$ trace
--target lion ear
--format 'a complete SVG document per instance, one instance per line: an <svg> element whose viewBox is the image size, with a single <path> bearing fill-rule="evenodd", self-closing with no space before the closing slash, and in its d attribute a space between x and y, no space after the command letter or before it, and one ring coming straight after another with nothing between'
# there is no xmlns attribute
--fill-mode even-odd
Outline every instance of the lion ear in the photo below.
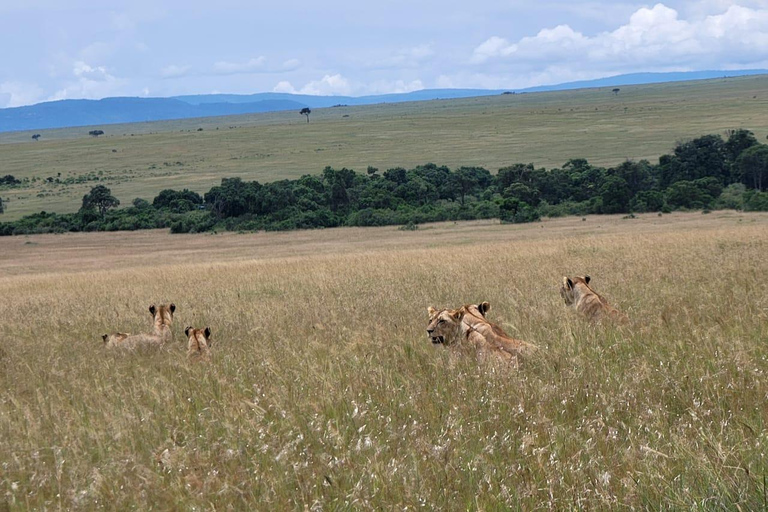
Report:
<svg viewBox="0 0 768 512"><path fill-rule="evenodd" d="M184 332L186 336L189 336L189 332L192 328L193 327L189 326L185 328Z"/></svg>
<svg viewBox="0 0 768 512"><path fill-rule="evenodd" d="M490 310L490 304L488 301L484 301L477 306L479 311L480 311L483 316Z"/></svg>
<svg viewBox="0 0 768 512"><path fill-rule="evenodd" d="M461 309L457 309L459 310L454 310L451 314L451 315L454 319L459 320L463 315L463 310Z"/></svg>
<svg viewBox="0 0 768 512"><path fill-rule="evenodd" d="M571 290L573 287L573 282L570 278L566 277L564 277L563 280L565 287L569 290Z"/></svg>
<svg viewBox="0 0 768 512"><path fill-rule="evenodd" d="M103 334L102 336L103 342L105 342L106 343L108 338L108 334Z"/></svg>
<svg viewBox="0 0 768 512"><path fill-rule="evenodd" d="M149 311L154 317L156 310L156 308L154 304L153 304L149 306Z"/></svg>
<svg viewBox="0 0 768 512"><path fill-rule="evenodd" d="M591 279L592 278L588 275L585 275L584 279L587 284L589 284L589 283Z"/></svg>
<svg viewBox="0 0 768 512"><path fill-rule="evenodd" d="M175 304L173 303L170 304L170 309L171 313L174 313L176 308Z"/></svg>
<svg viewBox="0 0 768 512"><path fill-rule="evenodd" d="M430 317L435 315L434 314L438 311L436 309L430 306L427 310Z"/></svg>
<svg viewBox="0 0 768 512"><path fill-rule="evenodd" d="M211 337L211 332L210 328L206 326L204 332L204 333L207 339Z"/></svg>

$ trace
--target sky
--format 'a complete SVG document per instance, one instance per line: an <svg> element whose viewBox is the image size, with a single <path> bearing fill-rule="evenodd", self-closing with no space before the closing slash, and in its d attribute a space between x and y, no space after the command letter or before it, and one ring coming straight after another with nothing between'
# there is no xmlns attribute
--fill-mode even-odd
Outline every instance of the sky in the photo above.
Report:
<svg viewBox="0 0 768 512"><path fill-rule="evenodd" d="M768 68L768 0L666 0L662 3L590 0L542 0L532 1L458 0L288 0L264 2L257 0L142 0L98 2L79 0L0 0L0 48L6 48L0 57L0 108L22 106L50 100L126 96L163 97L187 94L281 92L355 96L440 88L512 89L638 72L755 69Z"/></svg>

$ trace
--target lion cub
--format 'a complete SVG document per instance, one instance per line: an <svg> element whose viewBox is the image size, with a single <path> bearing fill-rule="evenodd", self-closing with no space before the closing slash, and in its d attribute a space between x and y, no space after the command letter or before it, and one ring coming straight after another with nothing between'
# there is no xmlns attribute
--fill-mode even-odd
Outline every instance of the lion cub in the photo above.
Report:
<svg viewBox="0 0 768 512"><path fill-rule="evenodd" d="M432 343L448 345L463 344L474 348L480 357L490 353L502 360L517 364L521 356L531 353L537 349L535 345L510 337L498 326L487 321L484 314L490 309L490 305L487 301L476 305L466 305L454 310L447 309L437 310L429 306L428 311L430 318L427 331Z"/></svg>
<svg viewBox="0 0 768 512"><path fill-rule="evenodd" d="M212 342L211 337L211 331L209 327L205 327L204 329L196 329L190 326L185 329L185 334L188 338L188 350L187 355L190 357L199 356L203 358L208 358L210 354L210 350Z"/></svg>
<svg viewBox="0 0 768 512"><path fill-rule="evenodd" d="M172 302L169 306L163 305L156 307L154 304L150 305L149 310L153 317L153 329L151 333L145 334L136 334L120 333L106 334L101 337L107 347L133 348L140 345L155 345L159 346L171 341L173 337L172 328L173 316L176 306Z"/></svg>
<svg viewBox="0 0 768 512"><path fill-rule="evenodd" d="M620 322L627 322L628 319L626 315L608 304L606 300L589 286L591 279L589 275L570 278L564 276L561 284L560 293L566 305L573 308L579 313L592 321L601 320L605 318Z"/></svg>

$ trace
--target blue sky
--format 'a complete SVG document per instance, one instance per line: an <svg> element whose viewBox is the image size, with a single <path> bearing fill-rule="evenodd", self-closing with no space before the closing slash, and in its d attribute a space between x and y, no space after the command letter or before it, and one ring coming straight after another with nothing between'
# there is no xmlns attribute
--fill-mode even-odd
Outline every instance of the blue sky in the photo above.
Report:
<svg viewBox="0 0 768 512"><path fill-rule="evenodd" d="M536 2L476 0L383 0L376 2L342 0L265 2L238 0L220 0L216 2L144 0L100 2L77 0L0 0L0 46L6 50L0 60L0 108L25 105L47 100L117 96L164 96L220 92L244 94L269 91L356 95L411 91L424 88L516 88L643 71L768 68L768 0L667 0L660 4L623 1L540 0Z"/></svg>

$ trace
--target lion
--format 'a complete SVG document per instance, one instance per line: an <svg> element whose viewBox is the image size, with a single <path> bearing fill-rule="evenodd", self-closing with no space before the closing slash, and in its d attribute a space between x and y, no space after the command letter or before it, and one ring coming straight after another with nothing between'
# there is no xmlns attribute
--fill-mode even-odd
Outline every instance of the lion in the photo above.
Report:
<svg viewBox="0 0 768 512"><path fill-rule="evenodd" d="M103 334L102 337L104 344L108 347L113 347L118 345L124 341L128 337L132 335L129 333L123 333L117 332L115 333L107 334Z"/></svg>
<svg viewBox="0 0 768 512"><path fill-rule="evenodd" d="M205 327L204 329L196 329L189 325L185 330L185 334L188 338L188 351L187 353L189 357L199 356L206 359L209 356L212 343L211 336L211 331L209 327Z"/></svg>
<svg viewBox="0 0 768 512"><path fill-rule="evenodd" d="M502 360L517 364L522 357L535 351L537 347L527 342L510 337L498 326L487 321L485 315L490 309L490 303L486 301L476 305L465 305L458 309L447 309L437 310L432 307L428 308L430 319L427 329L428 335L434 344L454 345L459 344L474 348L480 357L490 353Z"/></svg>
<svg viewBox="0 0 768 512"><path fill-rule="evenodd" d="M570 278L564 276L561 284L560 293L567 307L573 307L576 311L590 320L595 321L606 319L623 322L629 321L626 315L610 305L604 298L593 290L589 285L592 278L588 275Z"/></svg>
<svg viewBox="0 0 768 512"><path fill-rule="evenodd" d="M154 304L150 305L149 310L153 317L153 329L151 333L134 334L122 333L105 334L102 337L107 347L114 347L133 348L140 345L155 345L160 346L168 342L172 341L173 337L172 329L173 315L176 309L175 304L171 303L169 306L161 305L157 307Z"/></svg>

